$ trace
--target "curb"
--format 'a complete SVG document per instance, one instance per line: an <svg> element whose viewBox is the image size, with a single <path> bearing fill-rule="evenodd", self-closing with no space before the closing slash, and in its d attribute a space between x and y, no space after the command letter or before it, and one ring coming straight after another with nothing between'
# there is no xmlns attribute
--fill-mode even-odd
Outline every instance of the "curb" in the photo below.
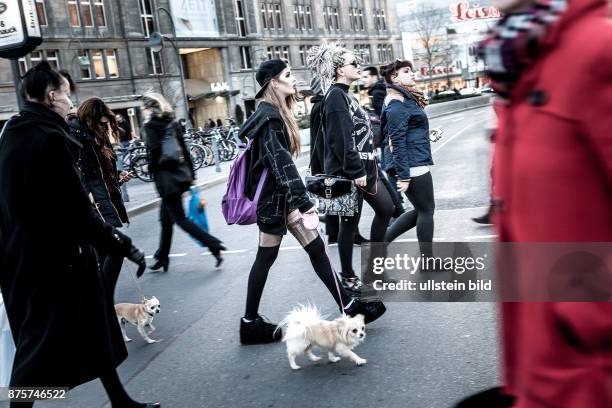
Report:
<svg viewBox="0 0 612 408"><path fill-rule="evenodd" d="M131 217L138 215L159 207L161 200L160 198L156 198L131 209L127 210L128 216ZM200 191L204 190L206 188L213 187L225 183L228 178L228 174L221 175L213 179L200 183L196 185ZM434 115L428 116L429 119L433 119L465 111L477 109L491 105L492 101L490 99L488 102L481 105L467 107ZM304 156L309 153L309 148L302 151L300 157Z"/></svg>

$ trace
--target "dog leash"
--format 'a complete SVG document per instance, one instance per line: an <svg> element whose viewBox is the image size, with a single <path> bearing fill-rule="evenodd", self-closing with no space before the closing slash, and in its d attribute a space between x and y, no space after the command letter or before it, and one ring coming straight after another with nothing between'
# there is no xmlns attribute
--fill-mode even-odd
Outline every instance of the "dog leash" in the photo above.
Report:
<svg viewBox="0 0 612 408"><path fill-rule="evenodd" d="M328 242L325 234L323 234L323 229L319 229L319 234L324 244L325 252L329 262L332 272L336 288L338 295L338 299L341 306L343 316L346 314L342 300L342 297L338 281L339 281L338 275L335 270L329 251Z"/></svg>
<svg viewBox="0 0 612 408"><path fill-rule="evenodd" d="M141 298L141 302L143 302L144 304L145 299L146 299L143 291L134 274L134 273L130 267L128 267L128 272L132 279L136 287L140 294Z"/></svg>

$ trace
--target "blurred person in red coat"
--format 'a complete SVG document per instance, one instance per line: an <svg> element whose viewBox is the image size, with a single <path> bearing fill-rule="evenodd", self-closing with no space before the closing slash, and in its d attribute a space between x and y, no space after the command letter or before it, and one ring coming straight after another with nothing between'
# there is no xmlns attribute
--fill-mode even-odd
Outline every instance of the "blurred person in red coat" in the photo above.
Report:
<svg viewBox="0 0 612 408"><path fill-rule="evenodd" d="M612 26L607 0L493 0L505 15L480 46L493 87L500 96L495 105L499 121L496 133L493 175L494 193L497 205L494 218L500 242L542 243L583 242L612 242ZM457 407L574 408L612 408L612 303L582 302L507 302L502 304L503 388L489 390L462 401ZM526 262L520 259L512 268L507 268L502 274L526 277ZM531 268L532 278L541 279L547 271Z"/></svg>

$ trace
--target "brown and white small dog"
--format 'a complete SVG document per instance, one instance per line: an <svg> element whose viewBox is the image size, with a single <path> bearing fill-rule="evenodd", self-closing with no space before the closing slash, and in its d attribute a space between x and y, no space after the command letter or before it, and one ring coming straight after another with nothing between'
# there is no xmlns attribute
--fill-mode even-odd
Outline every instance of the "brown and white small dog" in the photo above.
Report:
<svg viewBox="0 0 612 408"><path fill-rule="evenodd" d="M128 342L132 340L126 336L125 323L128 322L136 326L138 331L144 340L149 344L158 342L161 340L152 340L149 336L155 329L152 323L154 315L160 312L160 303L156 297L152 297L150 300L145 298L141 304L121 303L115 305L115 310L120 323L121 329L123 335L124 341ZM151 329L148 333L145 327L146 325Z"/></svg>
<svg viewBox="0 0 612 408"><path fill-rule="evenodd" d="M318 361L322 358L314 354L312 348L317 347L328 352L328 360L334 363L339 361L343 357L349 358L359 366L364 364L368 361L360 357L351 350L365 340L365 329L364 316L360 314L354 317L343 315L332 321L324 320L316 307L300 305L290 312L285 319L279 323L279 327L285 327L283 340L286 344L289 363L291 368L295 370L302 368L295 363L296 357L305 353L311 361ZM339 353L340 357L335 355Z"/></svg>

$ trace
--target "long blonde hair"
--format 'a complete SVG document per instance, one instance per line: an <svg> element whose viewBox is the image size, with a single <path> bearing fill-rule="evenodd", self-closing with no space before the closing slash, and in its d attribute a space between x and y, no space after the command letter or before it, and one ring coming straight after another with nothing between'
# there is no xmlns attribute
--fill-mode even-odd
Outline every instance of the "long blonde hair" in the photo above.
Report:
<svg viewBox="0 0 612 408"><path fill-rule="evenodd" d="M299 99L299 95L296 89L296 94L288 96L283 100L279 94L275 91L273 86L268 85L263 95L263 100L278 108L288 133L290 145L290 152L296 159L300 153L301 141L299 127L293 111Z"/></svg>
<svg viewBox="0 0 612 408"><path fill-rule="evenodd" d="M144 109L151 109L151 110L155 116L164 117L174 117L174 111L172 106L163 95L153 92L148 92L143 95L142 101Z"/></svg>

